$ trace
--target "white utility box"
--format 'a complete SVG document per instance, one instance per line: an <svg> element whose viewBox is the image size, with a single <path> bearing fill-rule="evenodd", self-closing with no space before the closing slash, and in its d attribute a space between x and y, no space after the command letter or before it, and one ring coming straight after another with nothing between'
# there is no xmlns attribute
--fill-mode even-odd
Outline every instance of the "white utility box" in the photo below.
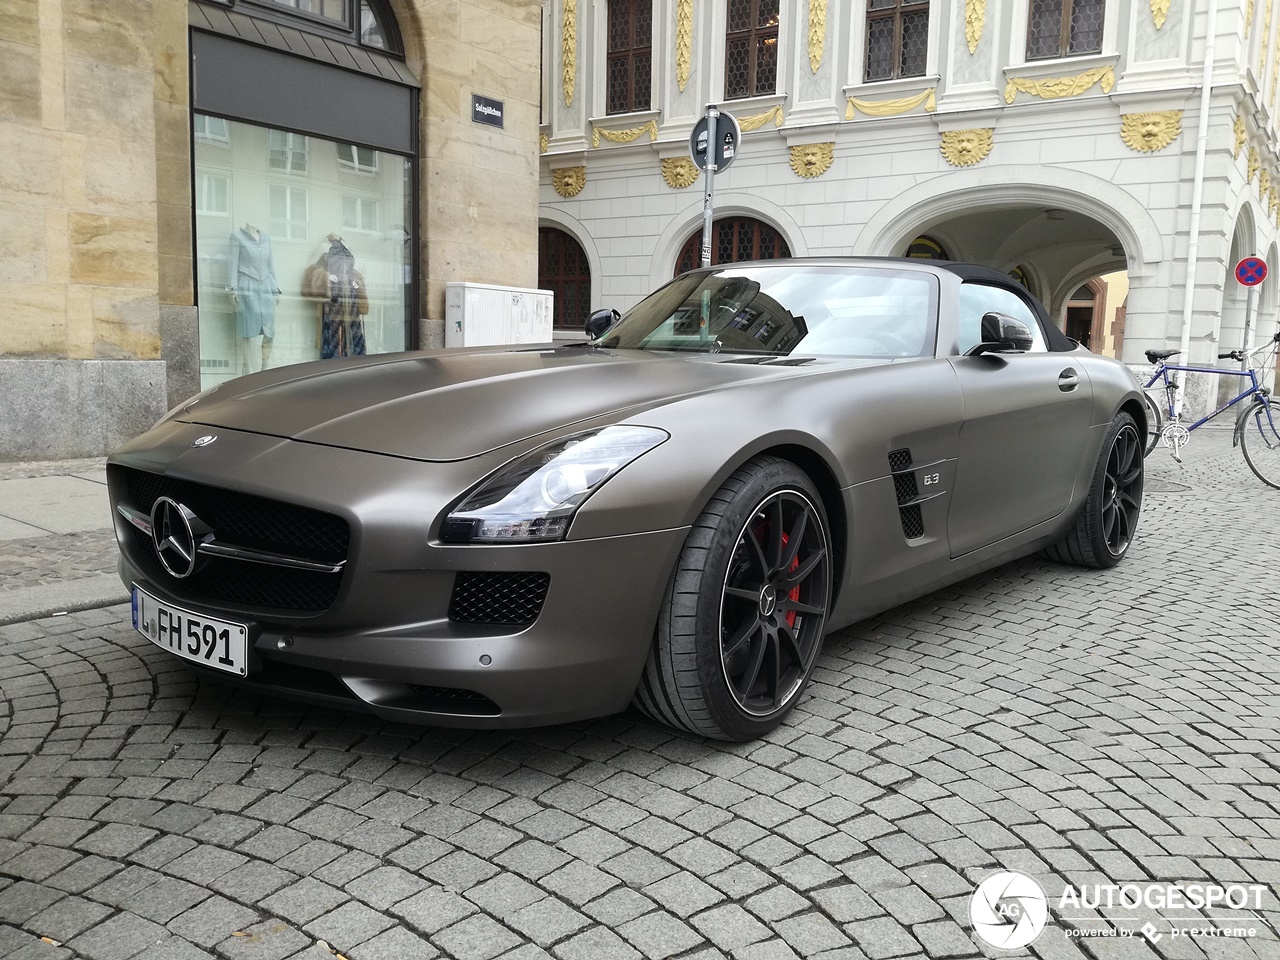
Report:
<svg viewBox="0 0 1280 960"><path fill-rule="evenodd" d="M547 343L553 340L553 292L549 290L518 288L467 282L447 282L446 287L445 345L449 348L510 344Z"/></svg>

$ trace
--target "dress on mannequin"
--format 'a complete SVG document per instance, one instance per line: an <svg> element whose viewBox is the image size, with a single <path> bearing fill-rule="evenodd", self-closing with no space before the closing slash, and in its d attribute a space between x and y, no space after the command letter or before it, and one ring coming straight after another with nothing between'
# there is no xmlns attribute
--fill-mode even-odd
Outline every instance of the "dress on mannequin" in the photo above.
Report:
<svg viewBox="0 0 1280 960"><path fill-rule="evenodd" d="M281 292L275 276L270 236L252 224L247 223L231 234L228 267L228 288L236 314L237 330L237 364L240 374L256 372L268 365L274 334L275 308Z"/></svg>
<svg viewBox="0 0 1280 960"><path fill-rule="evenodd" d="M303 287L304 295L319 301L320 338L320 355L322 359L367 354L363 316L368 313L369 304L363 276L355 269L353 255L337 234L329 234L329 249L306 271Z"/></svg>

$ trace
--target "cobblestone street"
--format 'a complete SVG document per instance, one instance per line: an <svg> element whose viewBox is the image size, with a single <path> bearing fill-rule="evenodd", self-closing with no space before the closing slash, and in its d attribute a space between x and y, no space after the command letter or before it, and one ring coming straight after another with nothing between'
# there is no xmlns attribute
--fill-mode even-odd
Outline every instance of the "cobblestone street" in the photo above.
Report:
<svg viewBox="0 0 1280 960"><path fill-rule="evenodd" d="M1027 558L830 636L807 698L782 728L762 742L734 746L680 736L633 713L571 726L497 733L417 728L250 695L200 680L130 629L125 605L0 626L0 957L189 960L493 958L858 958L1006 956L1117 958L1280 957L1280 613L1276 578L1280 495L1250 474L1226 431L1199 430L1181 468L1162 449L1151 455L1140 538L1116 570L1085 571ZM1175 883L1266 884L1260 910L1204 910L1197 927L1256 927L1250 938L1175 936L1177 910L1058 907L1065 885ZM1022 952L990 949L976 935L968 911L976 884L999 869L1029 873L1049 896L1049 925ZM87 575L113 569L111 538L101 535L14 565L25 581L62 562ZM1130 937L1080 937L1109 929Z"/></svg>

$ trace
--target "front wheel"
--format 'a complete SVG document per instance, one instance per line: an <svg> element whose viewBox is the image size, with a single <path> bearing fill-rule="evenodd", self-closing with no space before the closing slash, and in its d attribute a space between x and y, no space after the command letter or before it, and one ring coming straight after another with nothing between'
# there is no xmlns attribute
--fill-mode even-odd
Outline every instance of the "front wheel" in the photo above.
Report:
<svg viewBox="0 0 1280 960"><path fill-rule="evenodd" d="M1069 534L1046 550L1047 557L1061 562L1095 568L1108 568L1118 563L1128 550L1140 516L1144 476L1143 442L1134 419L1128 413L1120 412L1114 418L1102 447L1086 501Z"/></svg>
<svg viewBox="0 0 1280 960"><path fill-rule="evenodd" d="M773 457L758 457L737 470L716 493L693 526L668 584L652 648L634 701L638 707L652 718L695 734L723 740L742 741L758 738L778 726L800 699L821 647L832 590L832 549L827 518L820 498L810 479L792 463Z"/></svg>
<svg viewBox="0 0 1280 960"><path fill-rule="evenodd" d="M1251 406L1241 418L1238 436L1247 465L1263 482L1274 488L1280 489L1280 407L1266 399Z"/></svg>

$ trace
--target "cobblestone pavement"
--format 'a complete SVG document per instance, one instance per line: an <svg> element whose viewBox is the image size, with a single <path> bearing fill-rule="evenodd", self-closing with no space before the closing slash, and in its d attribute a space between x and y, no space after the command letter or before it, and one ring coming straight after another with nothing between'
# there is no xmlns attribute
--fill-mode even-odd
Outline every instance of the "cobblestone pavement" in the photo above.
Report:
<svg viewBox="0 0 1280 960"><path fill-rule="evenodd" d="M1280 496L1249 475L1226 435L1199 432L1184 470L1155 453L1140 541L1113 572L1081 571L1031 559L1010 564L829 637L810 695L783 728L759 743L732 746L683 737L633 715L540 730L488 733L415 728L248 695L200 681L126 627L127 609L114 607L0 627L0 957L111 960L390 958L622 958L949 957L1017 955L979 945L968 912L975 884L1000 868L1030 873L1049 894L1050 923L1029 950L1038 958L1280 957L1280 752L1280 617L1274 603ZM1251 939L1175 937L1167 912L1058 907L1064 885L1184 881L1267 885ZM1147 919L1160 938L1077 939L1070 931L1118 929L1131 933ZM1243 912L1218 910L1202 927Z"/></svg>

